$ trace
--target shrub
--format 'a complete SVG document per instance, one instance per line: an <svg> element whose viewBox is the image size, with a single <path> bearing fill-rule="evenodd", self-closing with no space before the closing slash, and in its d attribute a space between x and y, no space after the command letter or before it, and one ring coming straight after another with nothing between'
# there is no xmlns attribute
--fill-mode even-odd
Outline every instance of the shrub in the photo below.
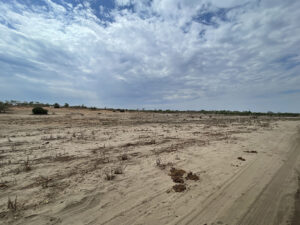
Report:
<svg viewBox="0 0 300 225"><path fill-rule="evenodd" d="M55 103L54 106L54 108L60 108L60 105L57 103Z"/></svg>
<svg viewBox="0 0 300 225"><path fill-rule="evenodd" d="M176 192L182 192L186 190L186 188L185 184L177 184L173 186L173 190Z"/></svg>
<svg viewBox="0 0 300 225"><path fill-rule="evenodd" d="M0 113L3 113L1 112L5 113L7 110L9 106L8 104L0 101Z"/></svg>
<svg viewBox="0 0 300 225"><path fill-rule="evenodd" d="M66 102L64 105L65 108L68 108L69 106L68 102L67 104Z"/></svg>
<svg viewBox="0 0 300 225"><path fill-rule="evenodd" d="M38 115L43 115L48 114L48 110L45 109L41 107L36 107L32 109L32 113Z"/></svg>
<svg viewBox="0 0 300 225"><path fill-rule="evenodd" d="M127 160L128 160L128 156L125 152L125 154L121 155L121 160L124 160L122 161Z"/></svg>
<svg viewBox="0 0 300 225"><path fill-rule="evenodd" d="M199 176L198 176L195 174L191 172L189 172L186 177L187 180L192 180L196 181L199 180Z"/></svg>

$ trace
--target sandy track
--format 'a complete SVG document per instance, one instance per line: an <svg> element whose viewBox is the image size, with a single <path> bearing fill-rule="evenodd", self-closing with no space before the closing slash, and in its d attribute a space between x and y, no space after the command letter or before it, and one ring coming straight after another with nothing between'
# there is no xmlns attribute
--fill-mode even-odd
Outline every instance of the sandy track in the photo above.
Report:
<svg viewBox="0 0 300 225"><path fill-rule="evenodd" d="M212 195L203 203L175 223L176 224L226 224L230 225L234 224L247 225L267 225L286 224L290 222L287 212L291 211L289 203L293 197L292 193L295 188L295 167L300 154L300 132L299 131L291 137L287 134L282 134L275 144L275 148L274 152L281 152L282 148L287 152L286 156L279 155L286 159L282 160L281 157L277 157L265 155L255 160L240 172L233 177L217 192Z"/></svg>

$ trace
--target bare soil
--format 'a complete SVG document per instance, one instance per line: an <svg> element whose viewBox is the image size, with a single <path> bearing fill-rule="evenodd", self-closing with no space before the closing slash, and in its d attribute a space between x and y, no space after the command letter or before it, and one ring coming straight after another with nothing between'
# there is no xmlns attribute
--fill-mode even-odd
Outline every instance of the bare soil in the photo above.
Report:
<svg viewBox="0 0 300 225"><path fill-rule="evenodd" d="M73 109L57 109L49 108L49 115L31 115L31 108L19 108L7 114L0 114L0 224L30 224L34 225L49 224L105 224L109 225L168 224L225 224L260 225L291 224L297 212L295 198L298 187L298 179L300 143L299 120L289 118L207 115L188 113L115 112L103 110ZM180 170L187 172L179 176L173 176ZM175 183L169 175L179 181Z"/></svg>

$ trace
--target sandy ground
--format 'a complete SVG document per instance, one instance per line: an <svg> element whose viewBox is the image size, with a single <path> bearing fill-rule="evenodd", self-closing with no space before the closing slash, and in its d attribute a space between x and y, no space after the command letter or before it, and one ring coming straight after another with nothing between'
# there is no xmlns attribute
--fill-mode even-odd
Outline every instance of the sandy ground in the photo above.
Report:
<svg viewBox="0 0 300 225"><path fill-rule="evenodd" d="M169 114L126 112L97 111L73 109L50 109L49 116L32 116L30 108L15 108L13 112L0 115L0 224L31 224L35 225L52 224L97 224L118 225L193 224L197 225L228 224L255 225L300 224L297 205L298 176L300 167L300 120L261 117L255 118L248 117L189 114ZM173 189L172 168L187 171L176 181L186 189L178 193ZM200 178L192 180L186 178L189 171Z"/></svg>

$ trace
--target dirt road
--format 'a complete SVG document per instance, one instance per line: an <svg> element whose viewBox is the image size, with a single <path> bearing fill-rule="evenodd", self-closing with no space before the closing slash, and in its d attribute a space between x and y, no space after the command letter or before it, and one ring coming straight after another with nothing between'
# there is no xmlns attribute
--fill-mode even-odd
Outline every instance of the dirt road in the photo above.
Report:
<svg viewBox="0 0 300 225"><path fill-rule="evenodd" d="M213 194L203 203L186 215L177 221L175 224L193 224L198 225L203 224L254 225L267 225L290 224L291 201L293 201L297 183L297 169L299 169L300 141L300 133L298 127L298 132L291 136L287 134L283 134L277 139L276 143L272 143L273 151L276 155L263 155L255 160L238 174L233 177L218 191ZM294 221L294 224L300 224L300 221ZM286 156L283 155L286 151Z"/></svg>

